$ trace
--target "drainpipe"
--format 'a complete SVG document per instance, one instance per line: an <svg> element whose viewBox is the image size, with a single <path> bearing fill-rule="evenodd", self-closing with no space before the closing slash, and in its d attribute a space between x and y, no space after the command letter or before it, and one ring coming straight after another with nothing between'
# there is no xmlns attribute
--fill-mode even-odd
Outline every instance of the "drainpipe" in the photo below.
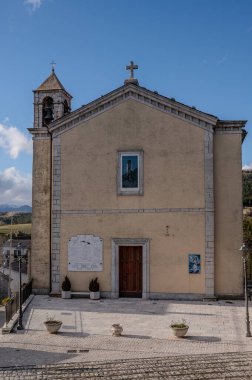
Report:
<svg viewBox="0 0 252 380"><path fill-rule="evenodd" d="M52 252L51 254L52 246L52 134L49 129L48 125L44 122L44 126L45 125L50 136L50 212L49 231L49 235L50 253L50 272L49 276L50 286L50 292L51 294L52 286L51 287L52 280L51 275L52 257Z"/></svg>
<svg viewBox="0 0 252 380"><path fill-rule="evenodd" d="M8 283L8 297L11 297L11 266L12 249L12 244L13 232L12 227L13 229L13 213L11 213L11 226L10 241L10 245L9 249L10 247L9 254L9 272L8 276L9 274Z"/></svg>

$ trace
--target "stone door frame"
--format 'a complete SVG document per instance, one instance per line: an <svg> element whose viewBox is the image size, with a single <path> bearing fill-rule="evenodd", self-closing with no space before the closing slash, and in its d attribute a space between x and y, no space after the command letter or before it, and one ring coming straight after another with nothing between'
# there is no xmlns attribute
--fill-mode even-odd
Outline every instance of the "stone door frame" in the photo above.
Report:
<svg viewBox="0 0 252 380"><path fill-rule="evenodd" d="M112 238L112 265L111 269L112 283L112 287L111 298L119 298L119 246L142 246L142 299L149 299L149 270L150 266L149 259L149 239L135 238Z"/></svg>

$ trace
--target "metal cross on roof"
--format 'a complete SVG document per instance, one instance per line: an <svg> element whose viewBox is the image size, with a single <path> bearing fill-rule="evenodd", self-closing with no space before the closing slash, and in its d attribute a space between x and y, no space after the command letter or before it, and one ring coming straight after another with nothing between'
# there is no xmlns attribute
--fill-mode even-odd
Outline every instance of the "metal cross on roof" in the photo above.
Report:
<svg viewBox="0 0 252 380"><path fill-rule="evenodd" d="M52 62L50 63L52 66L52 72L54 72L54 68L56 63L52 60Z"/></svg>
<svg viewBox="0 0 252 380"><path fill-rule="evenodd" d="M130 70L130 79L134 78L134 70L137 69L138 69L138 65L134 65L134 62L132 61L130 61L130 65L126 66L126 70Z"/></svg>

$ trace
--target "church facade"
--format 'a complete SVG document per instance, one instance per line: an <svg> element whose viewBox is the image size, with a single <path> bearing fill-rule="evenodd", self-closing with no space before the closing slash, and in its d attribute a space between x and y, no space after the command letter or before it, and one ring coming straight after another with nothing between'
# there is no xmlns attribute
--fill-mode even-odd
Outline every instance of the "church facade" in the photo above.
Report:
<svg viewBox="0 0 252 380"><path fill-rule="evenodd" d="M29 129L33 136L33 187L32 244L31 263L34 292L40 294L59 294L65 274L70 278L73 291L87 291L90 280L98 276L102 296L114 298L123 297L139 297L145 299L192 299L213 298L217 296L238 296L242 294L242 261L238 251L242 243L242 180L241 145L246 133L244 129L246 122L242 120L222 120L142 87L132 75L133 65L130 65L131 76L122 86L75 111L71 111L71 96L65 89L54 72L34 91L34 128Z"/></svg>

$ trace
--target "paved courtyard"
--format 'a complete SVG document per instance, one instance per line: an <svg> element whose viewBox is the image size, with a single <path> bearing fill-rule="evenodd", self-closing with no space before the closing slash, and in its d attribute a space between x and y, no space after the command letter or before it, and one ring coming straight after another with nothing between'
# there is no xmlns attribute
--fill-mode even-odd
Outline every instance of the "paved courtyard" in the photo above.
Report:
<svg viewBox="0 0 252 380"><path fill-rule="evenodd" d="M67 300L45 296L36 296L25 311L23 319L25 330L17 331L7 335L0 335L0 367L35 366L52 365L59 371L67 366L72 366L77 375L80 363L100 362L104 371L105 362L120 361L116 363L125 363L124 368L138 367L138 364L130 365L128 360L132 360L136 363L140 360L146 371L146 358L153 361L160 360L166 369L166 362L174 359L176 363L179 355L181 363L193 360L190 365L195 366L199 361L197 355L208 362L207 355L211 354L209 358L220 358L229 353L238 357L238 362L241 358L246 370L251 376L243 379L252 379L251 361L252 357L252 338L245 337L245 313L243 301L221 301L215 302L185 301L166 301L134 300L128 299L92 301L88 299L73 299ZM190 327L186 339L176 339L172 335L168 325L173 321L181 321L184 318ZM60 332L56 335L48 334L42 322L51 317L62 320L63 324ZM120 323L123 327L123 335L118 338L111 336L111 327L112 323ZM6 372L2 377L0 372L0 378L12 378ZM196 379L215 378L219 377L192 377ZM214 362L210 359L210 368ZM117 364L110 365L110 370ZM169 378L160 376L154 378ZM225 380L230 377L220 377ZM240 378L237 373L235 379ZM124 379L131 379L125 375ZM146 376L137 378L151 378ZM223 363L228 361L227 356ZM250 312L252 317L252 306ZM215 355L223 353L222 356Z"/></svg>

